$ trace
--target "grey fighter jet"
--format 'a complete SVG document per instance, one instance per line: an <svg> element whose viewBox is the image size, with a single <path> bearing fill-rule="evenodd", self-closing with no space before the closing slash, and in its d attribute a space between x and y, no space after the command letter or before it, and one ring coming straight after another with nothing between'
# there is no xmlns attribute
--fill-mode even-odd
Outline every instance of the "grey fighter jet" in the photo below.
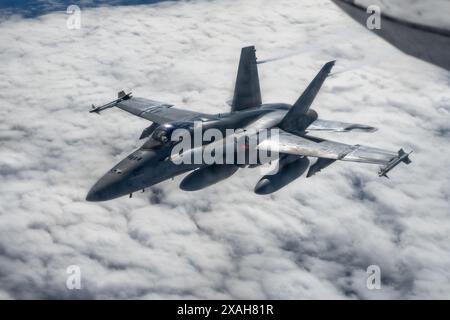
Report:
<svg viewBox="0 0 450 320"><path fill-rule="evenodd" d="M239 168L256 166L247 163L225 164L216 163L210 164L177 163L173 161L172 150L179 143L171 138L173 131L182 128L190 132L194 129L195 123L201 122L203 130L214 128L223 132L227 129L259 130L266 129L271 130L276 129L279 133L277 142L267 138L257 142L256 149L278 153L278 170L275 174L265 175L257 184L254 191L258 194L268 194L276 191L299 177L307 171L306 177L312 176L337 160L369 163L381 165L379 176L384 176L400 162L410 163L407 153L401 149L396 152L356 144L350 145L310 136L313 131L344 132L358 131L373 132L376 128L366 125L318 119L317 113L310 108L321 87L334 65L334 61L326 63L294 104L279 103L263 104L261 98L256 56L254 46L242 48L233 98L230 104L230 112L211 115L177 108L170 104L132 96L131 93L119 92L117 99L107 104L97 107L93 106L90 112L97 113L112 107L116 107L152 122L150 126L143 130L140 139L146 139L144 144L112 168L92 187L87 196L87 201L105 201L133 193L184 173L191 172L181 181L180 188L189 191L199 190L225 179L234 174ZM314 164L310 165L310 158L316 158Z"/></svg>

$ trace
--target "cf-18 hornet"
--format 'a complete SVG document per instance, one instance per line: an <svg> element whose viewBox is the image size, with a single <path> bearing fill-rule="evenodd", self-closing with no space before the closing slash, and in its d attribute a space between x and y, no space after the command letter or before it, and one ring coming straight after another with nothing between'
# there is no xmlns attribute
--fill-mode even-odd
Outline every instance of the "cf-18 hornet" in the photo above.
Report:
<svg viewBox="0 0 450 320"><path fill-rule="evenodd" d="M111 169L92 187L87 196L87 201L106 201L141 190L184 173L190 173L181 181L180 188L187 191L199 190L232 176L239 168L256 167L262 164L277 163L276 171L264 175L256 185L254 191L258 194L269 194L278 190L307 172L305 177L309 178L338 160L343 161L360 162L381 165L377 175L387 177L387 173L401 162L409 164L409 154L401 149L395 152L357 144L351 145L311 136L312 132L349 132L353 131L374 132L376 128L366 125L319 119L316 111L310 108L315 98L334 65L334 60L325 64L293 105L282 103L262 103L256 57L254 46L242 48L233 97L229 103L231 110L225 113L215 114L207 114L175 107L171 104L132 96L132 93L119 92L116 100L99 107L92 106L91 113L99 113L108 108L116 107L152 122L141 134L140 139L145 139L145 143ZM226 150L231 149L233 153L254 151L277 155L277 159L265 163L261 156L256 156L256 163L251 163L249 155L239 158L244 161L236 161L237 157L233 154L230 158L232 162L178 161L186 155L195 156L196 150L203 150L209 146L220 143L224 145ZM180 144L192 139L188 135L174 139L174 133L181 129L189 133L194 133L199 127L202 134L209 129L216 129L216 132L225 133L222 140L201 141L200 146L193 146L181 152L173 152ZM248 133L245 139L229 139L230 128L233 135ZM258 136L257 143L251 145L248 140L249 136ZM265 137L259 133L265 130L270 132ZM272 136L271 132L277 132L276 137ZM235 148L226 148L231 143ZM311 159L315 159L314 163L310 164Z"/></svg>

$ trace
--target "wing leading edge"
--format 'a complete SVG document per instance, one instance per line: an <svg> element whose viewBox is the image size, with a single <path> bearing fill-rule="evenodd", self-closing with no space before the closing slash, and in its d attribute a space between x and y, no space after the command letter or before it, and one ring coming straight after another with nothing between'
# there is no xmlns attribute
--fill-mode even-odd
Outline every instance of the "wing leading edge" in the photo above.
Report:
<svg viewBox="0 0 450 320"><path fill-rule="evenodd" d="M127 94L122 91L118 93L118 99L99 107L94 106L90 112L99 113L104 110L113 107L117 107L132 114L158 124L161 124L174 121L179 121L191 119L200 116L204 116L205 114L193 111L174 108L172 104L168 104L166 103L148 99L136 97L132 97L131 92Z"/></svg>

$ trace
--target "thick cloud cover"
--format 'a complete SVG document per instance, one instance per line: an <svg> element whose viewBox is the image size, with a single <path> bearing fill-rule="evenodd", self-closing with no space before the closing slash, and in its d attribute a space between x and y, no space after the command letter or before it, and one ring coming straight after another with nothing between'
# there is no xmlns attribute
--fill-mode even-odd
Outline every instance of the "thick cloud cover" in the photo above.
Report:
<svg viewBox="0 0 450 320"><path fill-rule="evenodd" d="M450 170L450 111L449 72L404 55L356 24L329 1L250 0L246 1L200 1L168 2L153 5L83 9L81 30L67 30L65 13L53 13L29 20L11 16L0 23L0 275L0 298L412 298L450 298ZM159 184L144 193L103 203L87 203L84 198L91 185L113 165L141 144L137 138L148 123L118 110L110 110L99 116L87 113L90 103L107 102L121 89L133 89L134 94L214 114L228 109L219 102L230 99L240 47L255 44L261 59L297 51L297 56L259 66L264 101L293 102L324 62L335 58L344 72L328 79L314 106L322 117L370 124L379 127L378 133L326 135L336 140L395 149L402 147L414 150L412 165L401 165L392 172L390 180L377 178L377 166L337 163L310 179L301 178L270 197L255 195L252 189L260 177L258 169L241 170L227 181L200 192L188 193L178 190L179 178ZM82 290L66 290L66 267L75 264L82 268ZM382 289L371 291L366 288L366 268L373 263L381 267Z"/></svg>

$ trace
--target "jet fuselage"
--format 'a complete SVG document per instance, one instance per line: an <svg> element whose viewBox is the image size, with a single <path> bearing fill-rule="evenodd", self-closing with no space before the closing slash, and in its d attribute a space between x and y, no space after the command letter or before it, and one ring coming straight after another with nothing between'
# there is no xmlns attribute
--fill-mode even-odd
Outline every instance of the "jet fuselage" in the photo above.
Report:
<svg viewBox="0 0 450 320"><path fill-rule="evenodd" d="M92 187L87 196L87 201L106 201L138 191L154 185L158 183L189 171L205 166L201 164L175 164L170 160L170 156L173 146L172 144L154 145L148 148L149 143L145 142L143 146L136 150L116 165L110 170ZM225 133L225 129L246 129L250 128L256 130L266 129L274 127L280 122L289 110L290 105L281 103L274 104L264 104L260 108L250 109L243 111L217 114L192 120L194 121L201 121L204 129L215 128Z"/></svg>

